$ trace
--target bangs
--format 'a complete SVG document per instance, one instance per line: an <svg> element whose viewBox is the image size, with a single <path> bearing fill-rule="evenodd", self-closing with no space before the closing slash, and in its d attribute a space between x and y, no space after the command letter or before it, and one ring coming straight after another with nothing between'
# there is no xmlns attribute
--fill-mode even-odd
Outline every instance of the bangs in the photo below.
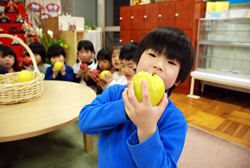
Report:
<svg viewBox="0 0 250 168"><path fill-rule="evenodd" d="M175 59L180 62L183 62L188 51L188 48L190 48L186 45L190 44L186 42L187 38L183 32L182 33L178 32L178 33L174 31L176 30L171 31L167 31L164 29L160 29L159 27L158 31L151 31L149 35L142 39L142 43L140 47L142 47L144 51L150 49L151 49L160 54L162 54L166 56L167 58L171 59ZM147 44L145 43L143 43L143 41L147 42Z"/></svg>

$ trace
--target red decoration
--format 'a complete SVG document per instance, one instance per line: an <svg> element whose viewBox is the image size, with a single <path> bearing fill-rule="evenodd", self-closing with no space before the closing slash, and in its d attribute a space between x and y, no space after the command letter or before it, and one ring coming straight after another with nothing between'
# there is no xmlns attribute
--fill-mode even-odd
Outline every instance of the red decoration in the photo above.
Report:
<svg viewBox="0 0 250 168"><path fill-rule="evenodd" d="M46 19L51 17L51 15L47 13L41 13L41 19Z"/></svg>
<svg viewBox="0 0 250 168"><path fill-rule="evenodd" d="M54 3L49 3L46 7L46 8L48 11L49 12L58 12L60 8L60 6Z"/></svg>
<svg viewBox="0 0 250 168"><path fill-rule="evenodd" d="M42 11L44 7L40 4L36 2L33 2L28 5L28 6L31 11L37 12L41 12Z"/></svg>

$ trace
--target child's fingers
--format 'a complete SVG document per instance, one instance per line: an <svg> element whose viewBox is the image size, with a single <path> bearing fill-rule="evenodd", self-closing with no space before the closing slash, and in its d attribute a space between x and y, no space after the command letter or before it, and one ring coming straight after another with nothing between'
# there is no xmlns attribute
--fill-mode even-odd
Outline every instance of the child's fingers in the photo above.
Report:
<svg viewBox="0 0 250 168"><path fill-rule="evenodd" d="M141 81L142 95L142 102L148 105L150 105L151 104L150 99L149 90L148 89L148 85L146 81L147 80L143 80Z"/></svg>
<svg viewBox="0 0 250 168"><path fill-rule="evenodd" d="M133 104L135 106L137 106L139 102L135 95L134 87L134 83L130 81L130 83L129 81L127 85L128 91L128 97L132 105Z"/></svg>
<svg viewBox="0 0 250 168"><path fill-rule="evenodd" d="M164 93L164 94L161 101L160 102L158 106L159 107L162 109L163 112L168 104L168 102L167 93Z"/></svg>

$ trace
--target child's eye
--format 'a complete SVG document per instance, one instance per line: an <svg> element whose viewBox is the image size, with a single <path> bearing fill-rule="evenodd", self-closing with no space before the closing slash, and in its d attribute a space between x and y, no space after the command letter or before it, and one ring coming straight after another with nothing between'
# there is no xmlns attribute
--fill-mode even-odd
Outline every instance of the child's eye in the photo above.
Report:
<svg viewBox="0 0 250 168"><path fill-rule="evenodd" d="M156 57L154 54L150 53L149 54L150 56L155 57Z"/></svg>
<svg viewBox="0 0 250 168"><path fill-rule="evenodd" d="M170 61L168 61L169 64L176 65L174 62Z"/></svg>

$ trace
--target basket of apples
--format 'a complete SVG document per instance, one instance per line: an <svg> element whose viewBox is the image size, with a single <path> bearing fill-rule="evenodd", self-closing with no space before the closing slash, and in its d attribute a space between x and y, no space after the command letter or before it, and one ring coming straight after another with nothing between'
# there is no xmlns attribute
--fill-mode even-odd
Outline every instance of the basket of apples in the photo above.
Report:
<svg viewBox="0 0 250 168"><path fill-rule="evenodd" d="M19 38L11 35L9 34L0 34L0 38L8 38L12 39L16 41L26 49L29 54L34 67L34 71L32 72L25 70L18 72L3 74L0 75L0 104L12 104L25 102L33 100L42 95L43 90L42 83L44 76L38 69L36 61L33 53L29 47ZM28 59L27 62L29 62Z"/></svg>

